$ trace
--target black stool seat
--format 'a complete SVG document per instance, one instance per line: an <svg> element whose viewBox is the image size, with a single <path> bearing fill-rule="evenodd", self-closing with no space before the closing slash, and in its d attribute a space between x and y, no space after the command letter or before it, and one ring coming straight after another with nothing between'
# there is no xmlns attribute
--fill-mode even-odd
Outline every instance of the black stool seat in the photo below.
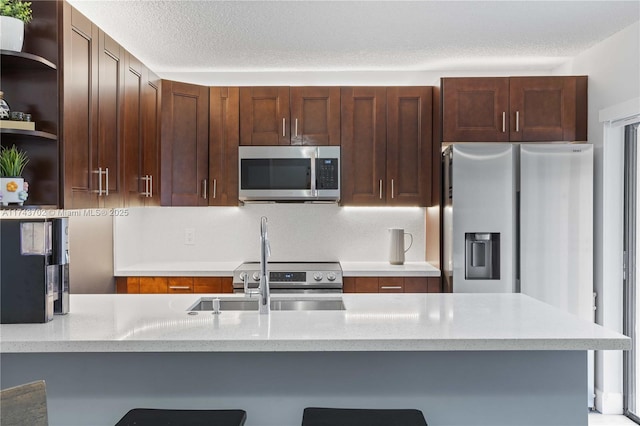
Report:
<svg viewBox="0 0 640 426"><path fill-rule="evenodd" d="M243 410L182 410L160 409L131 409L115 426L243 426L246 420L246 412Z"/></svg>
<svg viewBox="0 0 640 426"><path fill-rule="evenodd" d="M302 426L428 426L421 411L413 409L347 409L325 408L305 408L303 415Z"/></svg>

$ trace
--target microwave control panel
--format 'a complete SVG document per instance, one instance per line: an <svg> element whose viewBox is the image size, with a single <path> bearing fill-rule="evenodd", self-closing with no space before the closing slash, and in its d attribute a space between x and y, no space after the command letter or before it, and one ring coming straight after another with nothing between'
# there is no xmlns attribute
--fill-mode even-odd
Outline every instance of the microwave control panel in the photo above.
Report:
<svg viewBox="0 0 640 426"><path fill-rule="evenodd" d="M339 189L339 163L337 158L318 158L316 161L316 185L317 189Z"/></svg>

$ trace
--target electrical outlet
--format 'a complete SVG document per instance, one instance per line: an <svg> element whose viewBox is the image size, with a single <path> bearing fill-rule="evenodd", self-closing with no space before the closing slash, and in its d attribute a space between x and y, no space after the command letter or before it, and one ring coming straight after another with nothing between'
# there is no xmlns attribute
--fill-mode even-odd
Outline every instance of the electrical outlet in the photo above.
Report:
<svg viewBox="0 0 640 426"><path fill-rule="evenodd" d="M184 233L184 244L187 245L195 245L195 228L185 228Z"/></svg>

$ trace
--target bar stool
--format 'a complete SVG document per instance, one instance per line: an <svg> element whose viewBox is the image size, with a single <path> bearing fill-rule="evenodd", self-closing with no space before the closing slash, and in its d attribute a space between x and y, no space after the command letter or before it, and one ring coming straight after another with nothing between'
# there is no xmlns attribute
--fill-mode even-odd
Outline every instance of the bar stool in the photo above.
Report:
<svg viewBox="0 0 640 426"><path fill-rule="evenodd" d="M428 426L421 411L413 409L351 409L319 408L312 407L304 409L302 426Z"/></svg>
<svg viewBox="0 0 640 426"><path fill-rule="evenodd" d="M246 420L246 412L243 410L184 410L162 409L143 409L137 408L129 411L123 418L119 420L116 426L206 426L243 426Z"/></svg>

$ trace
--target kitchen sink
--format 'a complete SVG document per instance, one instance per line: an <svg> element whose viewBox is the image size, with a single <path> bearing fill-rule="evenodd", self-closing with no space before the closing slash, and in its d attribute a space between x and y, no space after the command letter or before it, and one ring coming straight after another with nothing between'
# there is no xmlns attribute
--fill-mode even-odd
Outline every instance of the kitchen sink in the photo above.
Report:
<svg viewBox="0 0 640 426"><path fill-rule="evenodd" d="M323 310L328 311L345 310L345 307L341 298L339 299L271 299L271 309L278 311L289 311L312 310Z"/></svg>
<svg viewBox="0 0 640 426"><path fill-rule="evenodd" d="M326 311L345 310L344 304L341 298L271 298L270 305L271 310L276 311ZM245 299L239 298L219 298L220 302L220 311L258 311L258 298ZM203 311L213 311L213 297L204 297L197 300L197 302L186 310L192 312Z"/></svg>

